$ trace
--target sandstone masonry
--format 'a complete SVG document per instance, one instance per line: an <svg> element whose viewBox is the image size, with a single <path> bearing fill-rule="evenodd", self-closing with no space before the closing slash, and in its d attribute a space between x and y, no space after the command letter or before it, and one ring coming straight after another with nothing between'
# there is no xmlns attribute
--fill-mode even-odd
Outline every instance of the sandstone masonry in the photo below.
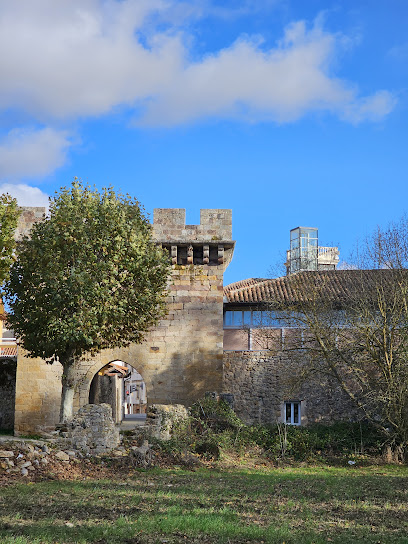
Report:
<svg viewBox="0 0 408 544"><path fill-rule="evenodd" d="M250 424L272 424L277 422L284 421L283 407L285 401L296 401L301 403L301 424L318 423L328 424L342 420L359 420L361 415L344 392L339 387L337 382L321 373L300 382L298 378L301 370L299 361L291 359L288 354L281 351L276 352L265 350L261 351L224 351L223 380L223 390L228 391L234 395L234 410L241 419Z"/></svg>
<svg viewBox="0 0 408 544"><path fill-rule="evenodd" d="M200 225L185 225L185 209L156 209L154 213L153 232L155 240L168 250L172 265L172 270L168 285L169 293L167 298L168 314L147 336L142 344L111 350L105 350L96 356L83 361L77 369L77 389L73 407L78 410L89 402L89 392L91 381L97 372L110 362L116 360L132 365L142 376L146 385L148 404L180 404L188 406L208 390L222 390L223 338L223 274L232 257L234 245L232 238L231 210L215 209L201 209ZM30 359L20 347L18 354L16 392L15 434L47 430L58 422L61 388L61 364L48 365L40 359ZM121 412L122 406L116 406L117 412Z"/></svg>

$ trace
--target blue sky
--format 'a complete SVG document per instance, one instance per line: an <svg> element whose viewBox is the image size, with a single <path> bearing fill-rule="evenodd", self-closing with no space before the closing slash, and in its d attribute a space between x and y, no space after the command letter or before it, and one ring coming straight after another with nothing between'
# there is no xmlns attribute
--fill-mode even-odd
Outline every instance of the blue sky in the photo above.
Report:
<svg viewBox="0 0 408 544"><path fill-rule="evenodd" d="M225 276L225 284L245 278L277 275L289 242L289 229L300 225L319 227L320 245L339 245L342 259L347 261L354 245L378 226L399 218L407 209L407 159L408 5L406 0L234 0L103 0L2 0L0 8L0 190L16 195L22 205L42 205L59 187L69 185L75 175L99 188L108 185L137 197L151 214L154 207L186 207L188 224L199 222L199 208L233 208L233 236L237 243L234 259Z"/></svg>

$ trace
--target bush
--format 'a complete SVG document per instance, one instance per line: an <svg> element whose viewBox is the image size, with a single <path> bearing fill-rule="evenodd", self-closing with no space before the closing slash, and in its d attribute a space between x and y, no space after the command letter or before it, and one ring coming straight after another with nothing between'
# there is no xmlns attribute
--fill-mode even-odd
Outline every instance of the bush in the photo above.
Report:
<svg viewBox="0 0 408 544"><path fill-rule="evenodd" d="M240 453L244 450L256 446L261 447L270 458L277 459L309 460L334 456L352 456L364 454L380 455L383 444L383 438L375 428L367 423L340 422L330 425L315 425L308 427L302 427L280 424L268 426L262 425L246 425L238 417L225 401L207 397L196 402L190 409L190 417L184 422L176 427L170 440L162 443L161 447L166 453L176 454L189 452L199 455L205 459L218 459L223 450Z"/></svg>

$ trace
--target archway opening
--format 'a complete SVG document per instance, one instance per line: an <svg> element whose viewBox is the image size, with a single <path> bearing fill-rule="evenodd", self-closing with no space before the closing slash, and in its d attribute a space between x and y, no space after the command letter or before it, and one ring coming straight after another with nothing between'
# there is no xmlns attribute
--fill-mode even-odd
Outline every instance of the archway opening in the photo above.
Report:
<svg viewBox="0 0 408 544"><path fill-rule="evenodd" d="M120 423L125 420L138 420L142 421L146 419L147 397L146 386L142 376L132 365L120 360L114 360L103 367L96 373L91 383L89 393L89 403L96 404L106 403L111 405L113 417L116 423Z"/></svg>

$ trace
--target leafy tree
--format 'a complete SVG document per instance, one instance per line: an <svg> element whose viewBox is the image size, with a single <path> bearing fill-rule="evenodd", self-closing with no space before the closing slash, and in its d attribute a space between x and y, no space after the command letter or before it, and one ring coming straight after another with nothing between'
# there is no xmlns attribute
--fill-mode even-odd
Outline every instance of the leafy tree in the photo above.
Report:
<svg viewBox="0 0 408 544"><path fill-rule="evenodd" d="M279 306L270 300L270 309L279 310L284 321L289 322L298 329L298 334L294 335L284 348L288 355L298 361L299 374L294 381L306 380L312 375L325 374L335 379L341 388L354 402L368 420L382 429L389 442L398 448L402 456L408 456L408 270L404 267L408 261L408 221L404 218L385 229L380 229L366 241L366 246L360 249L360 261L350 270L319 272L301 272L287 278L292 295L292 303Z"/></svg>
<svg viewBox="0 0 408 544"><path fill-rule="evenodd" d="M17 200L8 194L2 194L0 197L0 285L1 287L8 276L10 268L13 262L16 243L15 242L14 235L17 225L20 212L17 204Z"/></svg>
<svg viewBox="0 0 408 544"><path fill-rule="evenodd" d="M163 250L152 241L151 226L138 201L114 192L112 188L104 189L101 193L75 180L70 188L62 188L51 203L49 218L34 225L29 238L25 238L18 244L18 258L12 267L6 291L11 310L8 321L15 331L20 343L31 357L40 357L50 363L58 360L63 366L61 412L61 422L72 418L76 368L80 360L103 349L124 346L132 342L141 343L146 332L165 314L164 295L169 270L168 259Z"/></svg>

